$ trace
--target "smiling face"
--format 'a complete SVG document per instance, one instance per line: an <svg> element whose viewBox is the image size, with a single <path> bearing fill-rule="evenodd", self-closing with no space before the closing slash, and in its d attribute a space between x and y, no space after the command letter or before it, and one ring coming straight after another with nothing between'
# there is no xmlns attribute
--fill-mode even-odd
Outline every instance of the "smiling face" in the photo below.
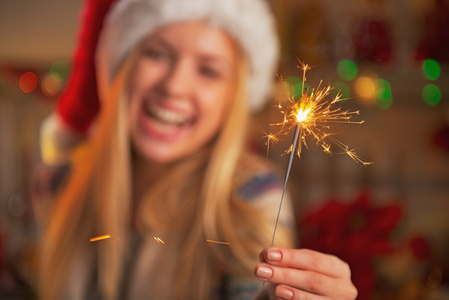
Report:
<svg viewBox="0 0 449 300"><path fill-rule="evenodd" d="M172 162L193 153L202 147L215 136L223 123L235 94L238 53L232 39L221 29L199 22L182 22L164 27L150 34L143 42L142 49L130 78L129 124L131 140L138 154L149 161L162 164Z"/></svg>

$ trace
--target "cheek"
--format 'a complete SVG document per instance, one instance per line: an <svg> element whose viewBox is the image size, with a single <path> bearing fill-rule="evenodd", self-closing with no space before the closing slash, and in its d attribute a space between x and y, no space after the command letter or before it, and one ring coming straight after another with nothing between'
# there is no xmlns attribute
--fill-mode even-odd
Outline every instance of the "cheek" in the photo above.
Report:
<svg viewBox="0 0 449 300"><path fill-rule="evenodd" d="M214 101L210 101L207 105L204 105L204 115L206 116L202 125L206 127L206 133L207 131L210 138L217 133L223 126L227 116L229 112L231 99L228 95L218 94L222 97L214 97Z"/></svg>

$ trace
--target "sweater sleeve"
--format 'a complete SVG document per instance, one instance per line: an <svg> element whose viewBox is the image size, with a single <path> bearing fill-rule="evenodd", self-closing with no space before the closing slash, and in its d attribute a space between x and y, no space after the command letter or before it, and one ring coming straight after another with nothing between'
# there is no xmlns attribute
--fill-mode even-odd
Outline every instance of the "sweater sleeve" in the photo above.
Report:
<svg viewBox="0 0 449 300"><path fill-rule="evenodd" d="M47 219L49 211L53 203L53 200L56 194L66 180L71 169L71 163L66 162L55 165L40 164L34 171L31 182L31 195L35 217L40 225L44 225Z"/></svg>
<svg viewBox="0 0 449 300"><path fill-rule="evenodd" d="M293 238L295 227L293 207L290 194L286 189L281 206L281 201L283 190L283 182L276 174L270 171L265 171L256 174L238 189L238 193L246 202L250 203L256 207L263 209L266 213L268 219L273 221L273 231L279 212L279 226L283 226L290 231Z"/></svg>

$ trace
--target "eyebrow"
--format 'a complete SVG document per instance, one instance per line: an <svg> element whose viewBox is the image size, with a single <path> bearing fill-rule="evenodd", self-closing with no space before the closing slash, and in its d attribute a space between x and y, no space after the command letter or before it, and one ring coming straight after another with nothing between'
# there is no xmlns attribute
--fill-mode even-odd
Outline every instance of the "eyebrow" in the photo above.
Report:
<svg viewBox="0 0 449 300"><path fill-rule="evenodd" d="M223 68L226 72L231 71L232 67L232 63L226 58L220 55L210 55L206 54L201 56L200 61L206 63L210 63L214 65L218 65L219 68Z"/></svg>
<svg viewBox="0 0 449 300"><path fill-rule="evenodd" d="M221 53L200 52L200 62L213 63L217 63L228 69L230 69L232 65L232 63L228 58L223 55L219 54ZM160 44L164 47L168 48L170 51L177 52L175 48L171 45L172 44L162 37L156 34L150 37L143 42L143 47L145 47L145 45L152 44Z"/></svg>

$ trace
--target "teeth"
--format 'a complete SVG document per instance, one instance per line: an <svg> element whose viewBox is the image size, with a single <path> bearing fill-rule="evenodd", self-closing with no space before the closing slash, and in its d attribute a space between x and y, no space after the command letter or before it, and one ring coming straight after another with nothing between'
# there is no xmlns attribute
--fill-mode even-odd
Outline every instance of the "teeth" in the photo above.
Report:
<svg viewBox="0 0 449 300"><path fill-rule="evenodd" d="M188 122L189 121L189 117L181 113L165 109L159 106L151 105L147 105L146 109L148 114L152 116L153 116L162 121L168 123L173 123L178 125L182 125Z"/></svg>

